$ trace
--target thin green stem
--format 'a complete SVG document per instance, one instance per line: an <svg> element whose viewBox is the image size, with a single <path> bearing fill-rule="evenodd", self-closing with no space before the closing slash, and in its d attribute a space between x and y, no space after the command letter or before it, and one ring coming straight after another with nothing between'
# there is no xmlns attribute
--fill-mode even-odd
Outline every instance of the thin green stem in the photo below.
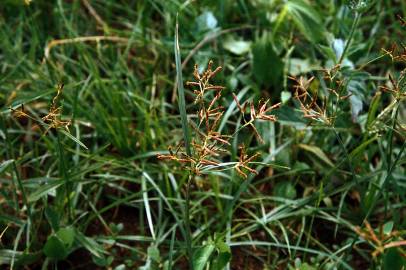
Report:
<svg viewBox="0 0 406 270"><path fill-rule="evenodd" d="M388 139L389 146L387 155L388 173L391 166L393 150L393 137L394 131L396 127L396 120L398 116L399 108L399 103L394 112L394 115L392 125L392 129L389 130Z"/></svg>
<svg viewBox="0 0 406 270"><path fill-rule="evenodd" d="M394 142L389 142L390 146L389 147L388 161L387 164L388 168L387 173L383 182L381 186L378 190L378 194L376 195L375 200L373 200L364 218L364 221L367 220L375 206L381 194L383 193L384 189L388 182L397 164L402 156L404 149L405 151L406 145L406 141L404 141L403 145L402 145L398 154L397 154L396 158L392 163L392 157L391 159L392 151L392 143ZM393 128L390 132L389 139L393 140ZM396 118L394 120L393 127L394 129L396 122ZM397 109L395 113L395 114L397 118ZM396 108L398 109L399 107Z"/></svg>
<svg viewBox="0 0 406 270"><path fill-rule="evenodd" d="M22 180L19 174L16 163L17 162L13 161L13 167L15 174L19 187L20 191L21 190L23 202L26 207L27 211L27 216L28 214L27 221L27 252L29 249L29 239L30 239L29 235L30 229L32 222L33 218L32 217L31 208L28 202L26 194L24 187L22 183Z"/></svg>
<svg viewBox="0 0 406 270"><path fill-rule="evenodd" d="M347 40L346 44L342 53L339 60L338 64L340 64L342 63L347 52L349 48L355 32L355 30L358 25L360 17L361 17L359 12L356 12L354 21L353 22L350 33L349 37Z"/></svg>
<svg viewBox="0 0 406 270"><path fill-rule="evenodd" d="M239 132L246 127L250 125L254 125L253 124L255 120L256 119L251 119L251 120L247 122L247 121L244 120L245 123L240 127L231 135L229 136L233 137ZM243 118L244 119L244 115L242 116Z"/></svg>
<svg viewBox="0 0 406 270"><path fill-rule="evenodd" d="M190 223L190 192L191 184L194 178L192 173L190 173L189 176L186 187L185 206L185 212L184 210L185 215L184 219L185 223L186 235L186 242L187 250L189 265L190 269L193 270L194 269L193 260L193 252L192 235Z"/></svg>
<svg viewBox="0 0 406 270"><path fill-rule="evenodd" d="M354 170L351 158L342 140L339 134L333 126L332 128L341 148L345 155L346 160L347 159L349 167L351 171L352 176L356 183L358 183L357 176L356 178L355 170Z"/></svg>
<svg viewBox="0 0 406 270"><path fill-rule="evenodd" d="M63 178L65 182L64 189L64 198L66 198L68 206L68 218L70 222L72 219L71 207L70 194L71 189L70 184L70 180L67 171L65 160L63 145L62 145L59 131L57 130L56 129L57 135L57 139L59 156L60 166L60 170Z"/></svg>

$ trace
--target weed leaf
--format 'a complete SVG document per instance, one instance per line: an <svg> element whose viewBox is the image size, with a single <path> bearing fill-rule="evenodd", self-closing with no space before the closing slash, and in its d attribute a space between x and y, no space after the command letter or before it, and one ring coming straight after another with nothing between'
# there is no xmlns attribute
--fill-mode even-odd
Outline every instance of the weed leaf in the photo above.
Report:
<svg viewBox="0 0 406 270"><path fill-rule="evenodd" d="M195 251L193 259L194 270L203 270L215 248L215 245L211 243L200 248L196 251Z"/></svg>

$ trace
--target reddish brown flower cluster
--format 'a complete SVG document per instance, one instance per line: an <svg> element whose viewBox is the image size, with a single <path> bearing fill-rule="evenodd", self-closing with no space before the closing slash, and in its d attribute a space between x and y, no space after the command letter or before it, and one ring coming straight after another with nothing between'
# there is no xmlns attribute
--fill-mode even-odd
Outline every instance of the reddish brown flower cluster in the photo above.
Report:
<svg viewBox="0 0 406 270"><path fill-rule="evenodd" d="M397 81L390 73L389 75L389 79L391 83L391 87L384 86L380 86L380 88L382 91L391 93L396 100L401 100L401 99L406 97L406 91L402 91L401 85L398 79Z"/></svg>
<svg viewBox="0 0 406 270"><path fill-rule="evenodd" d="M314 79L314 76L307 80L301 77L299 79L292 77L289 78L295 82L294 89L295 91L294 96L298 101L300 105L300 108L303 113L304 117L312 120L319 121L328 125L332 123L333 118L327 114L327 100L325 99L320 106L318 102L317 92L312 97L308 90L310 86Z"/></svg>
<svg viewBox="0 0 406 270"><path fill-rule="evenodd" d="M38 123L44 124L48 125L44 133L45 134L52 128L65 128L69 133L69 127L72 121L68 120L61 120L62 108L61 106L57 106L59 98L60 98L64 85L60 84L57 88L57 93L53 99L47 115L41 118L42 122L38 119L33 117L26 113L24 109L24 105L22 103L20 110L17 110L10 107L10 109L13 113L14 117L19 118L29 118Z"/></svg>
<svg viewBox="0 0 406 270"><path fill-rule="evenodd" d="M379 226L379 231L378 236L374 230L369 223L370 222L365 221L365 227L366 228L362 229L358 226L353 229L360 237L364 239L376 249L372 253L373 258L379 256L377 255L384 253L385 249L396 247L406 246L406 240L400 239L400 232L396 231L391 231L384 234L383 226ZM404 252L402 255L405 256Z"/></svg>
<svg viewBox="0 0 406 270"><path fill-rule="evenodd" d="M175 152L169 149L170 154L161 154L157 155L157 159L175 161L187 165L192 172L196 174L201 174L202 170L208 167L220 167L221 163L220 159L222 155L229 154L229 150L225 147L230 145L229 141L232 136L222 134L218 131L218 127L224 113L224 109L219 103L222 93L225 88L222 86L210 84L210 80L223 69L219 67L212 69L213 62L209 61L207 69L200 75L197 65L195 65L193 75L196 81L187 82L186 85L193 88L193 92L196 96L194 101L199 107L197 113L198 120L197 123L189 122L195 132L195 135L191 142L192 150L191 156L187 155L185 151L181 151L179 146ZM251 126L257 136L262 141L261 137L253 124L255 120L276 121L276 117L268 113L281 105L278 104L268 107L269 101L261 102L256 110L252 102L250 104L250 114L251 118L248 122L244 118L244 126ZM255 170L249 167L249 163L259 156L259 154L255 154L249 158L243 145L239 148L241 152L239 160L233 168L244 178L249 177L243 170L256 174ZM240 112L244 115L248 103L246 101L242 107L234 95L235 101Z"/></svg>
<svg viewBox="0 0 406 270"><path fill-rule="evenodd" d="M171 160L183 163L189 164L191 170L196 174L200 174L202 168L208 165L217 165L220 163L216 158L227 151L223 149L223 145L230 145L228 141L230 136L224 135L216 131L224 112L223 107L217 104L221 97L221 93L225 87L211 84L210 81L223 68L217 67L213 72L212 68L213 62L210 61L206 70L201 74L199 74L197 65L195 65L193 74L196 81L187 82L186 85L194 88L193 91L196 95L195 102L199 107L197 114L199 120L197 124L191 123L192 127L195 131L196 136L191 143L193 149L192 156L188 156L184 151L173 153L170 149L170 155L165 155L159 154L157 159L167 160ZM210 102L206 102L206 98L214 91L215 92Z"/></svg>
<svg viewBox="0 0 406 270"><path fill-rule="evenodd" d="M63 127L64 128L69 132L68 128L71 123L71 121L70 120L64 121L61 120L61 117L62 107L57 107L58 100L62 92L64 85L60 84L57 89L57 93L55 97L53 98L51 106L47 115L42 118L43 121L48 124L48 126L45 132L45 134L52 128L59 128Z"/></svg>
<svg viewBox="0 0 406 270"><path fill-rule="evenodd" d="M241 146L240 147L240 155L239 160L235 166L234 167L239 174L244 178L245 178L249 177L247 175L242 169L244 169L254 174L258 174L258 172L248 166L250 162L251 162L257 158L260 154L258 153L255 154L250 157L246 154L246 150L244 145L243 145Z"/></svg>
<svg viewBox="0 0 406 270"><path fill-rule="evenodd" d="M406 20L399 15L397 15L398 18L402 26L406 26Z"/></svg>
<svg viewBox="0 0 406 270"><path fill-rule="evenodd" d="M199 74L198 67L197 65L194 66L194 70L193 75L197 81L187 82L186 83L187 86L195 86L194 93L196 94L195 103L202 101L204 102L204 95L205 95L207 91L217 91L220 93L225 87L210 84L210 79L211 79L216 76L216 74L222 70L221 66L217 67L213 72L212 68L213 62L209 61L207 69L201 74Z"/></svg>
<svg viewBox="0 0 406 270"><path fill-rule="evenodd" d="M242 113L243 117L244 123L243 127L248 126L250 126L254 132L259 141L263 143L264 142L262 138L256 128L254 124L255 120L262 120L274 122L277 121L277 116L268 114L268 113L277 108L279 108L281 103L278 103L269 107L267 107L269 100L267 100L264 102L259 101L258 107L256 110L254 104L252 101L249 103L250 109L250 120L248 121L246 120L244 116L245 116L246 109L248 102L246 101L242 106L240 103L237 98L238 97L234 94L233 93L233 97L240 112Z"/></svg>
<svg viewBox="0 0 406 270"><path fill-rule="evenodd" d="M391 48L390 49L386 49L382 48L383 53L388 56L395 62L397 61L401 62L405 62L406 60L406 46L402 44L400 45L401 49L397 44L393 44Z"/></svg>

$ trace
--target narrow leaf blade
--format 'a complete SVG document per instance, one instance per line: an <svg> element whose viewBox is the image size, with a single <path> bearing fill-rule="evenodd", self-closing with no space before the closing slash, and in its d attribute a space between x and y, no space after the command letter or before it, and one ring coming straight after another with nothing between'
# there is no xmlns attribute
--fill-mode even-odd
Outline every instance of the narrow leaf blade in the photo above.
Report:
<svg viewBox="0 0 406 270"><path fill-rule="evenodd" d="M179 26L178 21L178 16L176 20L175 41L175 49L174 47L175 55L176 71L177 77L178 99L179 109L181 117L182 126L185 144L186 152L189 155L191 155L190 142L187 117L186 110L185 97L183 83L182 72L182 68L180 52L179 41L179 35L178 30Z"/></svg>

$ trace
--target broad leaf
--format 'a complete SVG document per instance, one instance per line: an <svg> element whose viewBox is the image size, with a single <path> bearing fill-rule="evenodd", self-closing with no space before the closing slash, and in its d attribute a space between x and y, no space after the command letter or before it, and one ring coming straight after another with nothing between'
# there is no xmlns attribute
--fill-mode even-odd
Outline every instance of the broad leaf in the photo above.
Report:
<svg viewBox="0 0 406 270"><path fill-rule="evenodd" d="M2 162L0 165L0 173L1 173L10 165L15 161L11 159L12 160L7 160Z"/></svg>
<svg viewBox="0 0 406 270"><path fill-rule="evenodd" d="M206 31L215 29L218 23L217 19L211 11L206 11L196 18L196 22L197 30L200 31Z"/></svg>
<svg viewBox="0 0 406 270"><path fill-rule="evenodd" d="M67 248L61 239L55 235L51 235L48 239L43 249L44 254L49 258L55 260L61 260L66 258L68 254Z"/></svg>
<svg viewBox="0 0 406 270"><path fill-rule="evenodd" d="M290 16L303 35L308 39L314 43L317 43L323 40L325 31L321 18L319 14L307 1L303 0L290 0L286 2L286 8L287 12Z"/></svg>
<svg viewBox="0 0 406 270"><path fill-rule="evenodd" d="M319 147L310 145L302 144L297 145L301 148L314 154L319 158L329 165L329 166L334 167L334 165L331 161L326 155Z"/></svg>
<svg viewBox="0 0 406 270"><path fill-rule="evenodd" d="M209 259L215 248L215 245L213 244L208 244L200 248L194 253L193 260L194 270L203 270L209 260Z"/></svg>
<svg viewBox="0 0 406 270"><path fill-rule="evenodd" d="M384 259L384 270L399 270L404 269L406 265L406 261L402 256L398 250L397 248L390 248L385 252Z"/></svg>
<svg viewBox="0 0 406 270"><path fill-rule="evenodd" d="M47 219L51 227L54 231L58 231L59 227L60 217L59 213L52 208L53 207L47 206L49 207L46 207L44 212Z"/></svg>
<svg viewBox="0 0 406 270"><path fill-rule="evenodd" d="M251 42L242 40L235 40L231 35L227 37L223 43L223 47L230 52L237 55L242 55L249 52L251 47Z"/></svg>
<svg viewBox="0 0 406 270"><path fill-rule="evenodd" d="M72 247L75 237L75 229L71 227L64 227L66 228L62 228L57 231L56 235L63 243L68 249Z"/></svg>
<svg viewBox="0 0 406 270"><path fill-rule="evenodd" d="M214 262L213 269L216 270L223 270L231 259L231 252L230 248L227 244L222 241L217 241L216 246L218 250L218 254Z"/></svg>
<svg viewBox="0 0 406 270"><path fill-rule="evenodd" d="M268 87L273 86L277 86L280 81L281 81L283 72L283 62L274 50L271 42L268 38L264 37L255 42L252 49L253 57L253 74L259 84Z"/></svg>
<svg viewBox="0 0 406 270"><path fill-rule="evenodd" d="M295 188L293 184L289 182L280 182L275 186L274 191L274 195L280 197L288 199L295 199L297 195L296 189Z"/></svg>

